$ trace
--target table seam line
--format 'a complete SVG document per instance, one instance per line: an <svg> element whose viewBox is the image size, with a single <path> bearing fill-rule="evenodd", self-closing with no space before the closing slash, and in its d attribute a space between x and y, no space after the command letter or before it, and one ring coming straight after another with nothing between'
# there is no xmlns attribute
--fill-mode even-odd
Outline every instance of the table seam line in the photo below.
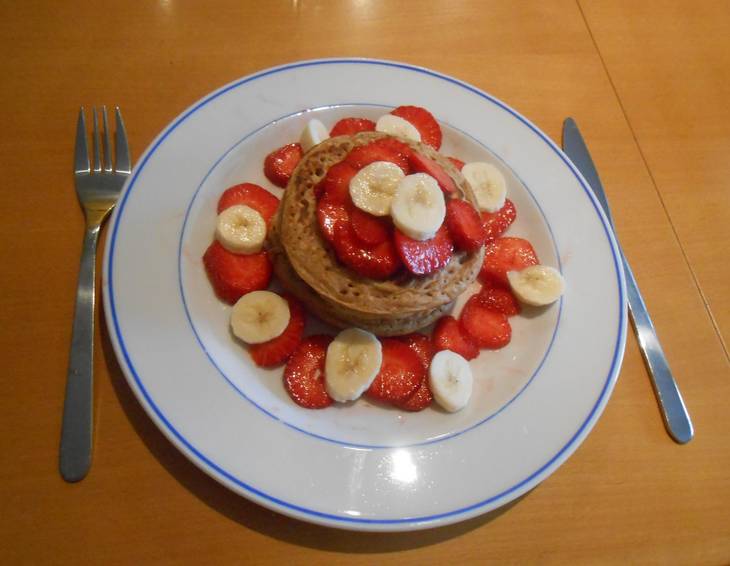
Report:
<svg viewBox="0 0 730 566"><path fill-rule="evenodd" d="M726 360L730 361L730 355L728 348L708 300L701 286L696 273L690 261L674 224L670 213L663 198L640 143L632 125L625 107L602 54L581 4L580 0L576 0L576 4L583 20L612 90L618 102L622 114L637 148L642 161L668 220L675 239L678 245L685 263L688 268L695 286L698 292L719 342L725 356Z"/></svg>

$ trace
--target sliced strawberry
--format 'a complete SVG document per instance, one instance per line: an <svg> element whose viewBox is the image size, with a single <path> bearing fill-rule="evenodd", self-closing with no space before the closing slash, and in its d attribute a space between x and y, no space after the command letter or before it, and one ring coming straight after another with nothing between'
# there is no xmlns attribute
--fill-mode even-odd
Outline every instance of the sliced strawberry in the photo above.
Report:
<svg viewBox="0 0 730 566"><path fill-rule="evenodd" d="M401 259L411 273L418 275L427 275L444 267L453 255L453 243L448 233L447 227L443 224L436 234L432 239L421 241L412 239L396 229L394 233L395 246Z"/></svg>
<svg viewBox="0 0 730 566"><path fill-rule="evenodd" d="M465 164L466 163L457 158L453 157L448 157L449 161L451 161L458 170L461 171L461 170Z"/></svg>
<svg viewBox="0 0 730 566"><path fill-rule="evenodd" d="M478 295L474 295L466 303L460 317L461 326L480 348L498 349L508 344L511 338L511 327L506 315L491 309L482 303Z"/></svg>
<svg viewBox="0 0 730 566"><path fill-rule="evenodd" d="M355 236L366 246L375 246L390 238L390 226L388 220L383 217L376 217L354 206L350 207L350 219Z"/></svg>
<svg viewBox="0 0 730 566"><path fill-rule="evenodd" d="M507 287L509 283L507 277L507 271L520 270L539 263L537 256L529 241L521 238L509 237L501 237L487 244L483 264L479 276L483 282L493 280Z"/></svg>
<svg viewBox="0 0 730 566"><path fill-rule="evenodd" d="M410 156L413 151L409 145L393 137L385 137L372 142L374 144L378 147L384 148L398 154L400 162L405 160L407 162ZM410 168L406 171L404 170L407 174L410 172Z"/></svg>
<svg viewBox="0 0 730 566"><path fill-rule="evenodd" d="M285 362L295 350L300 342L303 334L305 321L305 313L303 308L299 302L291 297L285 297L289 305L290 315L290 319L289 323L281 335L269 341L259 344L250 345L250 353L255 363L261 367L271 367L279 365Z"/></svg>
<svg viewBox="0 0 730 566"><path fill-rule="evenodd" d="M398 340L404 343L416 353L424 366L424 369L428 370L435 351L434 346L430 338L424 334L416 333L409 334L397 337Z"/></svg>
<svg viewBox="0 0 730 566"><path fill-rule="evenodd" d="M317 205L317 217L321 232L327 241L333 242L335 235L335 230L337 222L344 222L349 223L350 219L348 211L348 207L344 204L331 203L328 199L321 199Z"/></svg>
<svg viewBox="0 0 730 566"><path fill-rule="evenodd" d="M375 131L376 123L370 120L361 118L348 117L340 120L334 125L330 132L330 137L334 137L342 135L353 135L360 132L371 131Z"/></svg>
<svg viewBox="0 0 730 566"><path fill-rule="evenodd" d="M484 244L486 237L485 231L479 215L473 206L464 200L452 199L447 201L446 212L446 223L449 233L453 240L456 248L469 252L473 252L477 250Z"/></svg>
<svg viewBox="0 0 730 566"><path fill-rule="evenodd" d="M428 174L436 180L443 192L447 195L456 191L457 189L455 182L438 163L415 152L411 152L409 159L409 164L413 173L419 172Z"/></svg>
<svg viewBox="0 0 730 566"><path fill-rule="evenodd" d="M339 260L361 276L376 279L387 279L395 273L400 266L398 255L392 241L388 239L371 248L361 244L357 239L350 223L338 222L335 227L335 236L332 243Z"/></svg>
<svg viewBox="0 0 730 566"><path fill-rule="evenodd" d="M430 406L433 400L433 396L428 383L428 378L425 376L420 385L412 395L403 401L397 402L396 406L402 409L414 412L420 411Z"/></svg>
<svg viewBox="0 0 730 566"><path fill-rule="evenodd" d="M512 316L520 313L521 309L520 305L516 298L510 290L506 288L491 282L486 282L478 294L479 301L487 307L498 312L500 312L508 316Z"/></svg>
<svg viewBox="0 0 730 566"><path fill-rule="evenodd" d="M395 404L400 408L414 412L422 410L430 406L433 396L428 384L428 369L435 352L434 346L430 338L424 334L416 333L407 334L396 338L405 344L414 351L419 358L424 368L424 378L420 385L412 395L403 401Z"/></svg>
<svg viewBox="0 0 730 566"><path fill-rule="evenodd" d="M350 151L350 152L344 160L358 170L376 161L386 161L394 163L400 167L406 175L410 173L408 157L411 152L409 146L391 138L384 138L372 142L366 145L357 147Z"/></svg>
<svg viewBox="0 0 730 566"><path fill-rule="evenodd" d="M225 190L218 201L217 212L219 213L233 205L246 205L258 211L268 224L278 208L280 200L264 188L252 183L243 183L231 187Z"/></svg>
<svg viewBox="0 0 730 566"><path fill-rule="evenodd" d="M411 123L419 132L421 136L421 141L433 147L437 150L440 148L442 141L442 132L438 123L430 112L423 108L415 106L400 106L392 111L391 114L401 117Z"/></svg>
<svg viewBox="0 0 730 566"><path fill-rule="evenodd" d="M349 193L349 184L351 179L358 171L348 163L343 161L335 164L328 170L325 176L317 186L316 191L318 198L325 198L332 203L339 204L344 204L350 200Z"/></svg>
<svg viewBox="0 0 730 566"><path fill-rule="evenodd" d="M292 143L284 146L275 150L267 156L264 161L264 171L265 175L273 184L285 189L294 170L303 156L303 152L299 143Z"/></svg>
<svg viewBox="0 0 730 566"><path fill-rule="evenodd" d="M382 360L381 369L366 392L368 397L382 401L396 403L409 398L418 388L424 379L426 372L417 354L404 343L392 338L382 339Z"/></svg>
<svg viewBox="0 0 730 566"><path fill-rule="evenodd" d="M327 348L332 340L331 336L316 335L305 338L298 346L289 359L284 371L284 385L291 398L299 405L306 408L315 409L325 408L333 403L332 398L328 395L325 387L324 376L325 361Z"/></svg>
<svg viewBox="0 0 730 566"><path fill-rule="evenodd" d="M501 209L495 213L483 212L481 214L482 221L486 232L487 240L488 241L498 238L505 232L514 221L516 217L516 210L512 201L506 198L505 203Z"/></svg>
<svg viewBox="0 0 730 566"><path fill-rule="evenodd" d="M476 358L479 353L479 349L472 338L468 335L455 318L451 316L444 316L438 320L432 334L432 338L434 346L437 351L446 350L450 350L469 360Z"/></svg>
<svg viewBox="0 0 730 566"><path fill-rule="evenodd" d="M264 289L268 286L272 276L272 265L265 251L248 255L235 254L227 250L216 240L208 248L203 257L203 262L207 273L216 293L220 299L230 304L234 304L241 296L251 291Z"/></svg>

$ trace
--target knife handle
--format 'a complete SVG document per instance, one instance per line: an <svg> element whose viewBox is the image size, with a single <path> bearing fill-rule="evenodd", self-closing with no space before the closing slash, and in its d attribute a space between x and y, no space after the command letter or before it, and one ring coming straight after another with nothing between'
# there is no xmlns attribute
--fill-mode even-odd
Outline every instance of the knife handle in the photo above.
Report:
<svg viewBox="0 0 730 566"><path fill-rule="evenodd" d="M642 297L638 289L637 283L625 257L622 252L623 265L627 286L628 302L641 351L652 379L652 383L660 406L663 419L667 430L674 440L682 444L689 442L694 434L693 426L680 392L673 377L647 309Z"/></svg>

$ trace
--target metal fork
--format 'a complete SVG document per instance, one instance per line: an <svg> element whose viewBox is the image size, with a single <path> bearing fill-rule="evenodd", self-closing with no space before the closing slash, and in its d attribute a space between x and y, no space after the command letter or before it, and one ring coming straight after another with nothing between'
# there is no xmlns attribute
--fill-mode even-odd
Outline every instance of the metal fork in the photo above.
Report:
<svg viewBox="0 0 730 566"><path fill-rule="evenodd" d="M75 482L84 478L89 471L91 460L93 412L93 351L96 253L98 237L101 225L116 203L122 188L131 171L131 165L126 133L119 107L115 108L116 127L114 166L112 162L107 112L105 105L101 110L103 130L100 134L97 109L93 107L93 170L90 166L83 106L78 115L75 147L74 168L76 191L85 216L86 227L83 240L73 325L63 416L59 463L61 476L68 482Z"/></svg>

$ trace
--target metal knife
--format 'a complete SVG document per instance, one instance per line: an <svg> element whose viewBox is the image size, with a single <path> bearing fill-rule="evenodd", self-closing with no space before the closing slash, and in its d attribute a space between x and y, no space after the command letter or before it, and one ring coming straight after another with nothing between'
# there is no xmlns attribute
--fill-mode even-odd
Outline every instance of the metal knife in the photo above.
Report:
<svg viewBox="0 0 730 566"><path fill-rule="evenodd" d="M693 439L694 431L690 417L659 341L652 322L634 276L622 250L621 255L627 286L628 302L635 331L659 404L667 431L676 442L683 444ZM604 190L598 174L587 147L574 120L568 117L563 124L563 150L582 174L595 194L612 226L613 222Z"/></svg>

